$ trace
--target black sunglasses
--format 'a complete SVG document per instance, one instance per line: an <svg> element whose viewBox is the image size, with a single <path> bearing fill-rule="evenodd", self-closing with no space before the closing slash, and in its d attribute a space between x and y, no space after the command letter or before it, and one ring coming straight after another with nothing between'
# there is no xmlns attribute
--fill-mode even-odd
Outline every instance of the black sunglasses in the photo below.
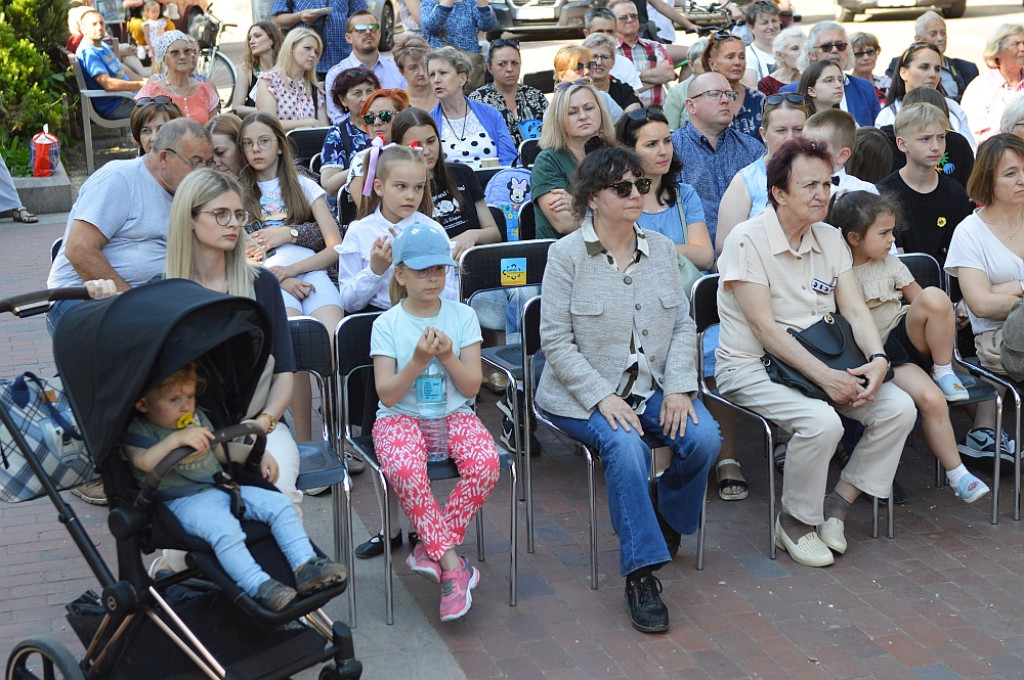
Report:
<svg viewBox="0 0 1024 680"><path fill-rule="evenodd" d="M805 101L805 97L803 94L795 93L778 93L766 97L765 101L765 105L775 106L780 104L785 101L796 104L803 104Z"/></svg>
<svg viewBox="0 0 1024 680"><path fill-rule="evenodd" d="M608 185L604 188L609 188L614 190L617 196L621 198L627 198L632 194L632 190L635 184L638 194L645 195L649 193L653 182L652 178L638 178L635 182L627 181L623 181Z"/></svg>
<svg viewBox="0 0 1024 680"><path fill-rule="evenodd" d="M839 52L845 52L848 46L848 43L840 41L838 42L828 42L815 46L823 52L828 53L834 49Z"/></svg>
<svg viewBox="0 0 1024 680"><path fill-rule="evenodd" d="M170 96L160 95L153 97L144 97L135 100L135 107L141 107L151 103L162 104L168 104L173 101Z"/></svg>
<svg viewBox="0 0 1024 680"><path fill-rule="evenodd" d="M510 47L519 50L520 46L519 41L512 39L503 39L499 38L492 41L491 44L491 48L494 49L505 47Z"/></svg>
<svg viewBox="0 0 1024 680"><path fill-rule="evenodd" d="M722 29L712 34L711 39L715 41L720 41L735 38L739 39L739 38L727 30Z"/></svg>
<svg viewBox="0 0 1024 680"><path fill-rule="evenodd" d="M376 114L376 119L385 124L391 122L395 114L393 111L383 111ZM371 113L368 113L362 116L362 119L367 126L373 125L375 120L375 114Z"/></svg>

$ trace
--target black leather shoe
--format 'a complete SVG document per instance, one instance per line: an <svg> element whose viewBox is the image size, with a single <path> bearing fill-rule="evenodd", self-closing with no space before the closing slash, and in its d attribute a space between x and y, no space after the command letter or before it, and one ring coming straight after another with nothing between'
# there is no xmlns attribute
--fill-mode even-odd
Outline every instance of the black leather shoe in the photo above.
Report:
<svg viewBox="0 0 1024 680"><path fill-rule="evenodd" d="M662 587L659 579L652 574L648 574L640 576L627 576L625 589L627 602L630 612L632 626L639 631L647 633L667 632L669 628L669 620L667 608L660 598Z"/></svg>
<svg viewBox="0 0 1024 680"><path fill-rule="evenodd" d="M355 551L355 557L362 559L367 559L379 556L384 553L383 537L383 533L378 533L365 542L359 545ZM390 542L392 551L402 546L403 541L401 531L397 536L392 538Z"/></svg>
<svg viewBox="0 0 1024 680"><path fill-rule="evenodd" d="M674 529L662 516L655 505L655 511L661 531L670 555L673 560L678 553L681 541L681 534Z"/></svg>

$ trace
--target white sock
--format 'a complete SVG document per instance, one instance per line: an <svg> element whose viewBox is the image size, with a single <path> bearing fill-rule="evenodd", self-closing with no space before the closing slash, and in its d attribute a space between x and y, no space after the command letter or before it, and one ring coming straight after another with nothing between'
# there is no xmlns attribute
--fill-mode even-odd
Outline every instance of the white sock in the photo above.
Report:
<svg viewBox="0 0 1024 680"><path fill-rule="evenodd" d="M933 364L932 375L933 380L938 380L946 375L953 375L954 373L951 362L943 365Z"/></svg>
<svg viewBox="0 0 1024 680"><path fill-rule="evenodd" d="M950 485L955 486L957 485L961 478L962 478L969 473L963 463L951 470L947 470L946 472Z"/></svg>

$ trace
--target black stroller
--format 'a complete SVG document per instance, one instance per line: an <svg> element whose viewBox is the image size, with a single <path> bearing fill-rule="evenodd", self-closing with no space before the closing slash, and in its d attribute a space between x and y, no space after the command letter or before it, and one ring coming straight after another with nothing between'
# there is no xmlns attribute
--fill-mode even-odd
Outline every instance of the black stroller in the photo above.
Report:
<svg viewBox="0 0 1024 680"><path fill-rule="evenodd" d="M351 632L345 624L331 621L319 608L345 591L347 582L296 600L279 613L263 608L228 577L207 545L187 535L162 503L152 501L159 477L192 450L183 448L170 453L140 490L118 448L136 400L179 367L196 360L209 385L199 399L221 443L247 437L254 447L248 463L258 462L264 446L260 428L240 424L268 357L269 320L261 306L251 300L220 295L187 280L167 280L136 288L118 296L73 307L62 317L53 345L56 363L88 450L102 478L110 504L108 524L117 545L118 578L111 572L74 514L37 462L32 468L102 588L99 597L91 590L67 606L67 619L87 650L80 661L56 642L38 638L17 644L8 660L5 679L96 678L120 680L206 678L284 678L324 662L319 679L359 678L362 668L354 656ZM265 524L243 521L248 547L266 572L286 585L295 586L291 570ZM186 549L189 570L154 580L147 575L141 556L160 548ZM0 312L11 311L21 316L46 309L48 299L86 296L83 288L26 295L0 303ZM231 474L242 483L268 486L251 465L236 465ZM8 414L0 407L4 424L14 433Z"/></svg>

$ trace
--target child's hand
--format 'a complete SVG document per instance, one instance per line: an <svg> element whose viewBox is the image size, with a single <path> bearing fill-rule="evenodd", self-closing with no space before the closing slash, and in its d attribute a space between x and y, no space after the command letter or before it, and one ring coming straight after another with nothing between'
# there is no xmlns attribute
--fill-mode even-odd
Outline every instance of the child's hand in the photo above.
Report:
<svg viewBox="0 0 1024 680"><path fill-rule="evenodd" d="M187 427L173 433L169 436L174 439L174 449L186 446L190 447L198 451L208 449L214 437L211 431L205 427Z"/></svg>
<svg viewBox="0 0 1024 680"><path fill-rule="evenodd" d="M453 355L453 344L450 337L439 329L430 326L427 330L432 330L434 334L434 338L433 343L434 353L439 359L443 361L449 358Z"/></svg>
<svg viewBox="0 0 1024 680"><path fill-rule="evenodd" d="M414 349L413 359L425 365L436 354L433 350L434 340L431 327L427 327L421 335Z"/></svg>
<svg viewBox="0 0 1024 680"><path fill-rule="evenodd" d="M260 471L264 479L270 483L275 484L279 477L279 467L274 457L269 452L265 452L260 463Z"/></svg>
<svg viewBox="0 0 1024 680"><path fill-rule="evenodd" d="M370 261L370 269L378 276L382 276L392 264L392 244L390 239L384 235L375 240L371 250Z"/></svg>

